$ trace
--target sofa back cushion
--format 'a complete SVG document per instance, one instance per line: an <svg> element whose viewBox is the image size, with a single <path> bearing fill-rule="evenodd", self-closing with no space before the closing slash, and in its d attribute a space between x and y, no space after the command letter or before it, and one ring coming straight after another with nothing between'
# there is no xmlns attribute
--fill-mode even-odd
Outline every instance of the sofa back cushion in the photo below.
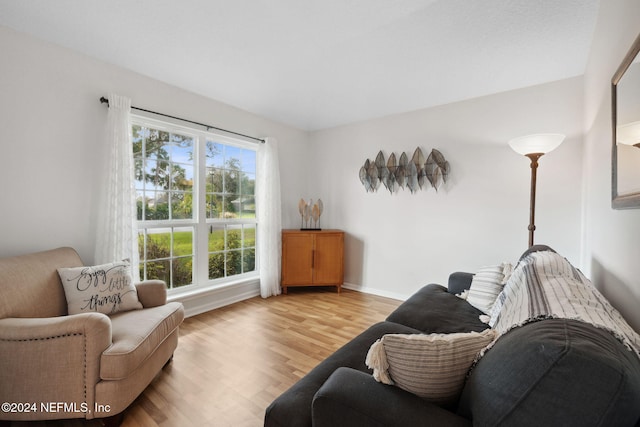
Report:
<svg viewBox="0 0 640 427"><path fill-rule="evenodd" d="M62 284L57 271L58 267L73 267L82 266L82 262L76 251L71 248L59 248L53 250L0 259L0 309L0 318L16 317L23 318L38 318L59 316L67 314L67 304Z"/></svg>
<svg viewBox="0 0 640 427"><path fill-rule="evenodd" d="M408 326L426 333L450 333L475 331L480 332L488 328L487 324L482 322L479 318L483 313L464 300L447 291L445 287L435 284L430 284L425 286L413 295L388 316L386 320L392 322Z"/></svg>
<svg viewBox="0 0 640 427"><path fill-rule="evenodd" d="M486 352L471 372L459 401L458 414L473 419L474 425L526 426L561 425L599 426L604 425L634 425L640 418L640 359L609 332L579 321L563 319L548 319L513 329L498 339L494 346Z"/></svg>

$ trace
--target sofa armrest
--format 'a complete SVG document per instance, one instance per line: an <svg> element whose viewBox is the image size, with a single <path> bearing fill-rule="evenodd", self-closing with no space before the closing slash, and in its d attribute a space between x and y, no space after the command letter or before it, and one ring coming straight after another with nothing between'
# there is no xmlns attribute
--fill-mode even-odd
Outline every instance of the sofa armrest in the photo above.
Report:
<svg viewBox="0 0 640 427"><path fill-rule="evenodd" d="M148 280L135 284L138 295L138 298L144 308L147 308L165 305L167 301L167 293L166 282L159 280Z"/></svg>
<svg viewBox="0 0 640 427"><path fill-rule="evenodd" d="M472 426L470 420L459 416L454 413L433 404L399 388L382 384L375 381L371 375L352 369L343 367L336 370L327 380L315 395L312 407L313 427L359 426L399 427L408 426Z"/></svg>
<svg viewBox="0 0 640 427"><path fill-rule="evenodd" d="M473 273L463 272L454 272L449 276L448 285L448 292L454 294L459 294L466 290L470 288L473 277Z"/></svg>
<svg viewBox="0 0 640 427"><path fill-rule="evenodd" d="M70 402L92 406L95 398L95 385L99 380L100 359L102 354L112 343L111 320L106 315L98 313L81 314L48 318L10 318L0 319L0 402L33 402L40 408L40 403L53 402ZM43 413L11 413L1 414L3 419L30 419ZM78 413L70 413L68 418L76 418ZM52 417L61 415L52 413Z"/></svg>

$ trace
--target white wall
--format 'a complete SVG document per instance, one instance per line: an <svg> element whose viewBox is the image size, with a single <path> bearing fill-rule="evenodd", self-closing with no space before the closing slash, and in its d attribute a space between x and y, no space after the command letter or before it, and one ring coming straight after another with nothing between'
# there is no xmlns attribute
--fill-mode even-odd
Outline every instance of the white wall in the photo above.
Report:
<svg viewBox="0 0 640 427"><path fill-rule="evenodd" d="M445 283L452 270L474 271L480 266L507 261L515 262L528 245L530 162L510 149L506 142L513 137L542 132L563 133L568 137L557 150L541 158L538 179L536 243L549 244L579 266L581 240L580 236L582 153L582 77L566 80L332 129L312 134L313 166L310 184L312 197L322 197L325 207L324 225L347 231L345 280L353 287L384 295L405 298L427 282ZM358 178L358 170L367 158L373 160L381 149L387 158L393 151L398 157L404 150L410 158L418 145L426 154L434 147L441 151L451 164L450 182L437 193L432 189L411 195L406 189L392 195L382 187L375 193L366 193Z"/></svg>
<svg viewBox="0 0 640 427"><path fill-rule="evenodd" d="M585 76L585 130L584 182L585 188L584 203L585 223L584 266L587 274L635 329L640 330L640 209L626 210L612 210L611 205L611 117L610 84L612 77L640 30L640 2L633 0L609 0L601 2L596 31Z"/></svg>
<svg viewBox="0 0 640 427"><path fill-rule="evenodd" d="M101 185L98 175L100 171L104 130L107 112L106 106L99 103L98 98L111 92L131 97L133 105L218 126L254 136L273 136L279 140L283 202L284 206L292 205L306 190L305 164L298 160L307 156L308 134L246 112L75 53L69 50L34 39L0 26L0 137L2 165L0 169L0 192L2 199L0 213L0 257L67 245L77 248L85 263L92 263L96 212L96 192ZM285 224L294 224L295 216L286 212L283 219Z"/></svg>

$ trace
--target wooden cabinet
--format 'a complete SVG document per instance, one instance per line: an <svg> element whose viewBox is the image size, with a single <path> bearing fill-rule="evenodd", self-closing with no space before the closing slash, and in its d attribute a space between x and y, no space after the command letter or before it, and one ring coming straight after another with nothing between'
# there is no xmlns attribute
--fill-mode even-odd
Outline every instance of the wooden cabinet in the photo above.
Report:
<svg viewBox="0 0 640 427"><path fill-rule="evenodd" d="M291 286L336 286L339 294L343 283L344 271L344 231L331 229L315 231L309 230L282 230L282 278L281 282L283 293L287 294L287 288Z"/></svg>

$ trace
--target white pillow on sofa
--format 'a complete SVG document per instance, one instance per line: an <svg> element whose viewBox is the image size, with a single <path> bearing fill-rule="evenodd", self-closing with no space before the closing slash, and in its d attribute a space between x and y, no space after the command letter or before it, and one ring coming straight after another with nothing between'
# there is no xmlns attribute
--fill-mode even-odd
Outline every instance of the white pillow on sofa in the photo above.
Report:
<svg viewBox="0 0 640 427"><path fill-rule="evenodd" d="M491 329L487 329L482 332L439 334L387 334L373 344L369 350L365 362L369 368L373 369L373 375L376 380L383 383L396 386L437 404L448 404L456 401L464 385L466 375L478 354L494 340L496 333Z"/></svg>
<svg viewBox="0 0 640 427"><path fill-rule="evenodd" d="M512 270L511 263L503 263L495 266L488 266L480 268L473 277L466 299L470 304L486 314L491 313L492 308L498 296L502 290Z"/></svg>
<svg viewBox="0 0 640 427"><path fill-rule="evenodd" d="M127 261L93 266L66 268L59 268L58 272L64 288L69 314L76 314L90 312L97 312L109 315L118 312L136 309L142 309L142 304L139 302L136 289L132 282L130 271L130 265Z"/></svg>

